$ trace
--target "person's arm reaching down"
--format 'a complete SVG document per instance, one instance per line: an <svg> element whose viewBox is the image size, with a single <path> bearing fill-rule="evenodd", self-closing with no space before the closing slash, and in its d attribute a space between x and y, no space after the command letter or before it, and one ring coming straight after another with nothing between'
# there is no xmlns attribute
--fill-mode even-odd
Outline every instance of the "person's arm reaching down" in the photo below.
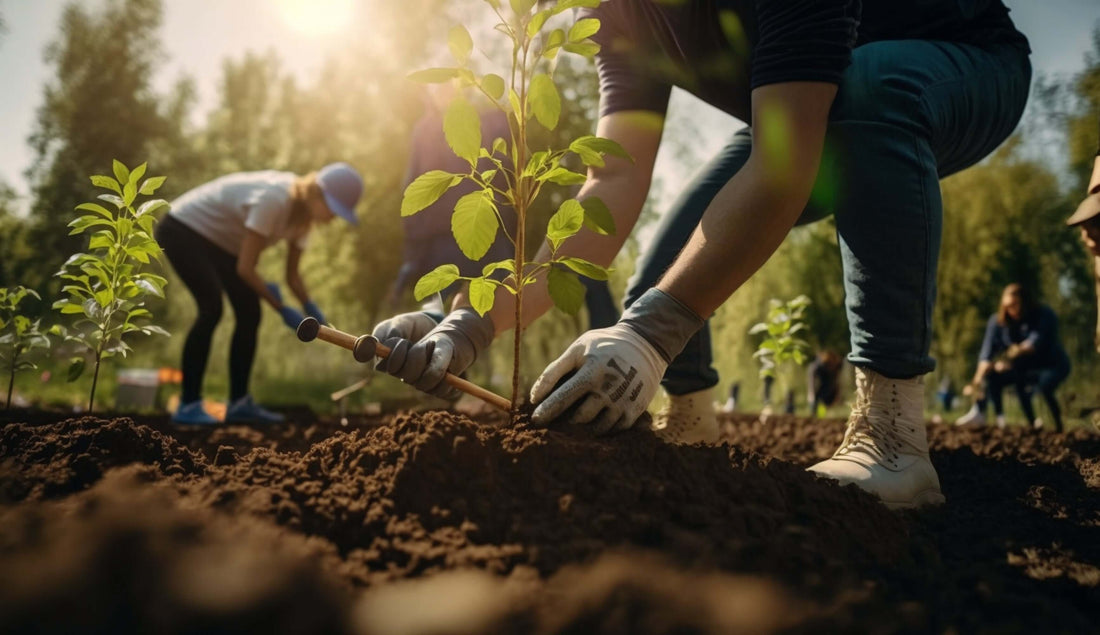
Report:
<svg viewBox="0 0 1100 635"><path fill-rule="evenodd" d="M238 255L236 269L237 275L264 300L280 313L289 328L296 328L303 318L302 314L296 310L283 304L280 297L276 296L257 272L256 268L260 254L266 245L266 237L251 229L247 229Z"/></svg>

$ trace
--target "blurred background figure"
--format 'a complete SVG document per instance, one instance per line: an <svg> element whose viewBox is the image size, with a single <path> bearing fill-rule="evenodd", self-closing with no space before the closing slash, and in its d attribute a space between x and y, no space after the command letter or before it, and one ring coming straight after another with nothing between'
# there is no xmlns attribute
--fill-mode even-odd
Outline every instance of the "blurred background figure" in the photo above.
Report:
<svg viewBox="0 0 1100 635"><path fill-rule="evenodd" d="M837 403L840 393L840 373L843 367L843 359L832 350L826 349L819 352L813 361L809 364L807 372L808 392L808 402L810 406L810 416L815 417L823 417L827 409Z"/></svg>
<svg viewBox="0 0 1100 635"><path fill-rule="evenodd" d="M726 413L731 413L736 411L739 398L740 388L740 382L733 382L730 386L727 400L721 407L721 412Z"/></svg>
<svg viewBox="0 0 1100 635"><path fill-rule="evenodd" d="M261 252L283 240L287 245L285 272L287 285L301 303L306 314L324 323L328 323L318 306L312 301L298 269L312 226L329 223L336 215L356 225L355 209L364 188L360 175L346 163L334 163L303 176L275 170L229 174L188 191L173 202L170 213L157 224L155 235L170 263L197 303L198 314L188 333L182 355L182 395L172 421L187 424L214 424L218 420L203 409L201 391L213 335L223 313L223 296L227 297L236 317L229 353L229 402L224 419L228 422L282 422L283 416L256 405L248 391L256 350L261 298L278 312L289 329L296 329L304 317L302 312L284 303L278 284L264 282L256 270Z"/></svg>
<svg viewBox="0 0 1100 635"><path fill-rule="evenodd" d="M962 426L979 426L985 424L984 410L987 401L992 402L998 428L1005 425L1002 392L1006 386L1014 386L1022 410L1029 425L1035 426L1037 421L1031 401L1031 389L1035 388L1041 393L1049 409L1056 429L1062 431L1061 409L1054 391L1070 374L1070 360L1059 339L1057 317L1050 307L1038 304L1025 286L1013 282L1003 290L999 311L990 317L979 357L979 363L971 384L976 400L970 411L955 423Z"/></svg>
<svg viewBox="0 0 1100 635"><path fill-rule="evenodd" d="M1082 240L1093 262L1097 300L1097 317L1095 341L1096 350L1100 354L1100 135L1098 135L1098 147L1088 188L1087 197L1078 207L1075 212L1065 223L1069 226L1079 228Z"/></svg>

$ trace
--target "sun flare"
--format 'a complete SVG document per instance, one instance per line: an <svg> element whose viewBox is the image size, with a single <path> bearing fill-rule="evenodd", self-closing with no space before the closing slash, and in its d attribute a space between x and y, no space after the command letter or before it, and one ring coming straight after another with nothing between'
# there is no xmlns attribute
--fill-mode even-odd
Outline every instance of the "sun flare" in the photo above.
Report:
<svg viewBox="0 0 1100 635"><path fill-rule="evenodd" d="M356 0L278 0L279 13L290 27L306 35L313 36L331 35L349 27L355 12Z"/></svg>

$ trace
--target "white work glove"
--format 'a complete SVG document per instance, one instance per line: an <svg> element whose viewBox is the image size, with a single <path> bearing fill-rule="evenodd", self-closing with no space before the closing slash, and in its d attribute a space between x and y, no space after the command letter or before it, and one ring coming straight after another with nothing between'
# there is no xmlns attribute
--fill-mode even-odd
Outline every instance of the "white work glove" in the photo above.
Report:
<svg viewBox="0 0 1100 635"><path fill-rule="evenodd" d="M587 332L577 339L564 354L548 366L532 387L531 402L537 406L531 418L536 425L546 425L564 415L564 421L574 424L591 424L597 434L630 428L646 410L669 363L683 348L692 335L703 325L703 319L673 297L657 289L650 289L626 310L618 323L610 327Z"/></svg>
<svg viewBox="0 0 1100 635"><path fill-rule="evenodd" d="M460 308L451 313L439 323L424 332L425 320L409 320L400 324L408 330L398 331L396 323L390 331L381 331L382 323L375 330L375 337L391 349L390 357L377 363L376 368L394 376L424 392L449 400L457 399L461 392L444 382L445 373L459 374L466 370L491 343L494 335L492 320L486 316L479 316L472 308ZM380 335L388 336L385 340Z"/></svg>

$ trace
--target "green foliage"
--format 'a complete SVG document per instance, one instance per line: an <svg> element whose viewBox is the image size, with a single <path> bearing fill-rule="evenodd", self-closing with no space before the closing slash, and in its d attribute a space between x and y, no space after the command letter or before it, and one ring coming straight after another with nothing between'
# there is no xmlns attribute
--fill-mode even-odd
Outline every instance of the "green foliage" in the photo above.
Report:
<svg viewBox="0 0 1100 635"><path fill-rule="evenodd" d="M447 40L457 66L416 71L409 76L413 81L436 83L454 80L477 91L511 116L511 140L496 139L485 147L476 108L462 96L450 103L444 119L444 134L452 150L472 166L469 174L452 174L436 170L420 175L406 189L401 208L403 217L414 214L435 202L449 189L463 180L474 181L480 189L459 199L452 220L452 233L465 256L475 261L483 257L503 227L498 206L506 202L516 209L520 225L526 224L526 209L534 202L544 184L583 185L586 176L563 165L568 156L575 156L586 166L603 167L605 155L630 158L616 142L587 134L571 141L566 149L529 152L528 122L533 119L550 132L558 126L563 110L562 98L551 73L537 70L562 47L590 58L600 49L589 38L598 32L599 20L585 19L572 25L563 39L548 37L540 40L538 36L551 19L570 8L597 5L598 1L564 1L544 4L542 9L533 13L535 2L512 2L513 15L505 17L497 3L488 2L500 19L496 29L507 36L514 52L510 84L494 72L478 76L469 66L472 41L464 26L453 27ZM582 203L572 199L564 201L549 221L546 240L552 255L548 263L511 260L505 280L490 277L505 265L489 266L481 277L462 277L444 267L425 275L414 291L417 301L461 279L479 291L475 309L483 314L493 306L495 294L486 291L500 286L515 295L545 272L555 305L572 314L583 304L584 289L575 275L607 279L607 270L597 264L557 254L563 243L585 227L602 234L614 233L614 224L605 204L591 197ZM506 172L509 188L500 191L491 184L498 172ZM476 167L480 158L488 158L496 168L479 174ZM519 237L509 236L514 245Z"/></svg>
<svg viewBox="0 0 1100 635"><path fill-rule="evenodd" d="M25 298L32 297L37 300L41 300L40 296L33 290L18 286L12 288L0 287L0 367L9 373L7 396L5 408L10 408L16 372L38 368L33 355L49 348L50 342L45 332L41 331L41 320L34 320L19 313L19 306Z"/></svg>
<svg viewBox="0 0 1100 635"><path fill-rule="evenodd" d="M417 301L460 280L468 281L470 305L482 316L493 307L498 287L515 296L516 316L513 368L513 405L517 399L519 384L522 290L545 274L550 297L559 309L574 314L583 304L585 290L577 275L607 279L606 268L559 252L564 242L586 227L603 234L614 232L610 214L604 204L592 200L587 206L574 199L564 200L549 220L545 240L550 256L543 262L529 261L525 254L528 211L546 184L581 185L587 177L570 169L566 163L573 156L586 166L603 167L605 155L630 158L616 142L587 135L568 141L564 150L551 147L532 152L532 119L550 133L558 127L563 113L563 98L554 80L551 62L562 49L591 59L600 49L590 38L599 31L599 20L583 19L565 28L553 28L545 39L539 36L555 17L572 8L598 6L599 0L560 0L536 5L535 0L511 0L511 15L504 14L500 1L485 0L499 20L494 29L505 36L512 50L509 81L494 73L479 74L469 65L473 43L465 27L454 26L447 39L456 66L414 72L409 79L429 83L455 81L477 92L509 116L511 139L495 139L485 148L477 110L461 95L448 106L443 123L445 138L456 155L470 163L469 174L427 173L410 183L402 203L402 215L413 214L430 205L461 180L472 181L479 189L459 199L452 218L452 232L464 256L476 261L483 257L504 225L498 206L508 204L517 212L517 235L507 235L515 248L514 259L485 267L482 277L458 277L457 268L441 267L423 277L414 290ZM478 173L478 160L487 158L495 168ZM493 178L503 172L507 185L502 189L493 184ZM502 270L509 274L502 280L493 275Z"/></svg>
<svg viewBox="0 0 1100 635"><path fill-rule="evenodd" d="M81 345L91 352L95 363L95 376L89 401L89 411L94 404L95 387L101 360L118 355L125 357L131 350L125 339L129 334L168 335L167 331L149 322L153 316L145 304L149 296L164 298L165 278L143 270L152 260L158 260L163 252L153 236L154 212L169 206L163 199L150 199L136 206L138 195L152 196L164 181L164 177L151 177L141 180L147 170L144 162L132 171L116 159L113 163L113 176L94 175L91 180L95 186L110 191L97 198L114 206L113 211L97 203L82 203L75 208L86 213L69 222L70 235L86 234L90 236L87 253L74 253L56 275L65 282L61 292L65 297L55 302L53 308L62 314L80 316L69 330L58 327L57 332L66 340ZM76 380L84 371L85 357L76 357L70 366L69 381Z"/></svg>
<svg viewBox="0 0 1100 635"><path fill-rule="evenodd" d="M800 295L792 300L785 302L775 299L770 300L770 307L765 321L756 324L748 331L752 335L763 333L764 337L753 356L761 363L760 377L775 377L776 368L789 362L802 366L808 359L809 344L794 335L809 328L803 320L807 308L812 303L806 295Z"/></svg>

